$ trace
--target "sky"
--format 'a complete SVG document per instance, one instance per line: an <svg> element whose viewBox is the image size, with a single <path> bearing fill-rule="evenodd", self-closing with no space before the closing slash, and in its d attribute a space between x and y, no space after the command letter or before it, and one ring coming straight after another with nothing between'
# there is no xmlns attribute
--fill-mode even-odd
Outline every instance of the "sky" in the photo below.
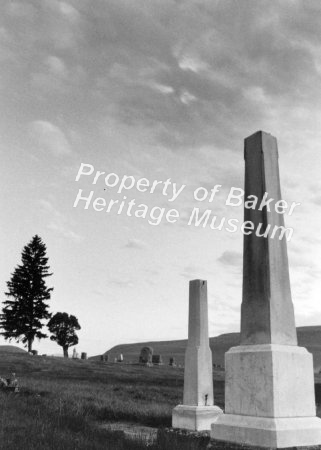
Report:
<svg viewBox="0 0 321 450"><path fill-rule="evenodd" d="M54 288L49 304L51 312L63 311L77 316L81 327L77 351L95 355L103 353L116 344L187 338L188 280L200 278L208 281L209 324L210 336L239 331L242 294L242 258L243 234L239 228L235 233L187 224L193 208L210 209L219 217L243 219L243 206L235 207L224 204L230 189L244 185L243 140L258 130L269 132L278 139L282 197L287 201L301 203L290 216L285 213L285 224L294 230L288 248L292 294L297 326L321 325L321 240L319 231L321 218L320 146L321 4L319 0L168 1L78 0L2 0L0 7L0 94L1 204L2 217L0 282L3 302L6 283L21 260L21 250L36 233L44 240L53 275L46 282ZM194 191L200 187L210 190L216 185L222 185L213 202L194 200ZM92 206L96 198L125 202L123 211L118 214L117 204L108 212ZM149 215L153 207L177 210L180 217L164 216L158 225ZM40 353L58 353L62 350L47 338L33 344ZM127 216L126 205L134 199L133 213L139 204L146 204L146 217ZM91 204L85 210L83 201L74 206L80 188L86 197L93 191ZM150 188L154 180L171 183L166 191L160 182L151 193ZM171 202L174 182L177 189L185 185L180 194ZM125 175L128 184L134 183L130 189L118 189ZM96 171L105 172L93 184ZM162 210L154 209L155 218Z"/></svg>

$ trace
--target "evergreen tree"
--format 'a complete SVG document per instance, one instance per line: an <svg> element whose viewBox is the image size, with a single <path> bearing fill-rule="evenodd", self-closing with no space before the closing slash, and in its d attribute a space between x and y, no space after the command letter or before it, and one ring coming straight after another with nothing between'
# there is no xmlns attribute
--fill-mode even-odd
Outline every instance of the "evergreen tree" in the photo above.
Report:
<svg viewBox="0 0 321 450"><path fill-rule="evenodd" d="M77 345L79 341L78 337L75 331L81 329L81 328L76 317L72 315L69 316L66 312L57 312L50 320L47 325L49 330L53 335L50 338L51 340L56 341L58 345L63 347L63 353L65 358L68 358L68 348L72 346Z"/></svg>
<svg viewBox="0 0 321 450"><path fill-rule="evenodd" d="M41 321L45 319L49 319L51 315L48 311L49 306L44 302L50 299L52 288L47 288L45 278L53 274L49 272L48 259L46 256L46 246L38 235L35 235L30 242L24 248L22 252L22 264L16 267L10 279L7 283L8 292L5 293L7 299L4 303L4 307L0 316L0 327L4 330L0 334L10 341L14 338L17 342L21 341L28 346L28 351L32 351L32 345L35 338L41 339L48 336L41 332L43 325Z"/></svg>

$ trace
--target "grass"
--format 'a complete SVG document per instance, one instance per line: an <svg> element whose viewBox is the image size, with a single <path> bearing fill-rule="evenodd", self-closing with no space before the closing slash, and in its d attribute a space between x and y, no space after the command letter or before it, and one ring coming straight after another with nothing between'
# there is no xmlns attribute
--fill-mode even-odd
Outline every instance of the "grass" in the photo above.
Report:
<svg viewBox="0 0 321 450"><path fill-rule="evenodd" d="M4 354L0 357L0 375L6 377L15 372L19 380L21 391L17 394L0 391L0 448L8 450L31 449L97 449L140 448L137 443L125 440L119 433L105 430L98 424L108 421L126 421L156 427L165 427L171 425L172 408L182 400L183 388L183 369L163 366L148 368L140 366L116 364L102 364L98 362L74 360L65 360L56 358L32 356L25 354Z"/></svg>
<svg viewBox="0 0 321 450"><path fill-rule="evenodd" d="M17 354L1 353L0 364L0 375L6 377L15 372L19 380L21 389L19 393L7 392L0 389L0 449L7 450L57 450L86 449L131 450L147 448L143 441L135 441L125 438L122 432L108 430L101 425L113 421L123 421L160 428L158 443L149 446L150 450L198 449L205 448L209 438L191 439L181 435L169 440L163 429L171 425L172 408L181 402L183 394L183 369L165 366L148 368L140 366L117 364L104 364L93 361L65 360L58 358L31 356L27 354ZM224 385L223 381L224 373L217 371L214 375L215 403L223 408ZM321 403L321 385L316 385L316 393L317 403Z"/></svg>

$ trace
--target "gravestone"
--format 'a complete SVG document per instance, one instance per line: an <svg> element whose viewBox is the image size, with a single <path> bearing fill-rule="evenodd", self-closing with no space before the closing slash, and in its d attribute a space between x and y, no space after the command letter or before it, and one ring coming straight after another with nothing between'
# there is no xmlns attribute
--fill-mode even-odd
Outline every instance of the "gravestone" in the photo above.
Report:
<svg viewBox="0 0 321 450"><path fill-rule="evenodd" d="M152 363L156 365L163 365L163 361L161 355L152 355Z"/></svg>
<svg viewBox="0 0 321 450"><path fill-rule="evenodd" d="M83 360L87 360L87 353L83 352L81 354L81 359Z"/></svg>
<svg viewBox="0 0 321 450"><path fill-rule="evenodd" d="M0 388L5 391L10 392L19 392L19 383L15 373L12 373L10 377L9 378L5 378L0 376Z"/></svg>
<svg viewBox="0 0 321 450"><path fill-rule="evenodd" d="M218 415L222 413L221 409L214 405L213 381L212 368L212 353L209 345L208 324L207 282L202 280L192 280L189 285L189 310L188 341L185 356L184 383L184 389L183 404L175 407L172 414L172 424L173 428L179 428L197 431L204 430L210 430L211 425L216 419Z"/></svg>
<svg viewBox="0 0 321 450"><path fill-rule="evenodd" d="M170 357L169 361L169 365L173 367L176 367L176 362L174 357Z"/></svg>
<svg viewBox="0 0 321 450"><path fill-rule="evenodd" d="M286 241L284 237L280 240L277 236L258 237L254 232L244 236L243 271L243 296L241 310L241 339L240 346L231 348L225 355L225 414L221 415L212 426L211 437L217 440L273 449L321 445L321 419L316 417L312 355L305 348L297 346L297 341L290 287ZM255 231L259 223L263 224L262 234L270 226L270 231L275 226L284 226L284 216L276 212L274 206L281 198L278 163L278 152L276 139L271 135L261 131L245 139L245 199L250 195L258 196L260 202L266 192L274 200L270 205L270 213L267 208L244 209L245 221L253 221Z"/></svg>
<svg viewBox="0 0 321 450"><path fill-rule="evenodd" d="M139 359L139 363L144 365L151 366L152 366L153 350L153 348L148 346L142 347Z"/></svg>

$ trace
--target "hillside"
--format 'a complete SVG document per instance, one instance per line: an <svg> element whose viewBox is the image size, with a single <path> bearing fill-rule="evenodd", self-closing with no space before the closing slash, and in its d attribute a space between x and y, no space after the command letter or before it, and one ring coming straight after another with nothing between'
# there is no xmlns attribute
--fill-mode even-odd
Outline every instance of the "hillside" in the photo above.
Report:
<svg viewBox="0 0 321 450"><path fill-rule="evenodd" d="M11 345L0 345L0 353L26 353L26 350L22 349L19 347Z"/></svg>
<svg viewBox="0 0 321 450"><path fill-rule="evenodd" d="M122 352L125 362L138 362L140 351L143 346L151 346L154 350L154 354L161 354L164 364L168 364L170 357L174 357L178 365L184 365L184 354L187 340L178 340L176 341L154 341L130 344L124 344L116 346L107 351L109 361L113 361ZM314 368L319 371L321 367L321 326L297 327L297 332L299 345L305 347L313 354L314 360ZM224 366L224 354L229 348L239 344L239 333L230 333L210 338L210 344L213 354L213 364L220 366ZM95 359L100 358L97 356L92 358Z"/></svg>

